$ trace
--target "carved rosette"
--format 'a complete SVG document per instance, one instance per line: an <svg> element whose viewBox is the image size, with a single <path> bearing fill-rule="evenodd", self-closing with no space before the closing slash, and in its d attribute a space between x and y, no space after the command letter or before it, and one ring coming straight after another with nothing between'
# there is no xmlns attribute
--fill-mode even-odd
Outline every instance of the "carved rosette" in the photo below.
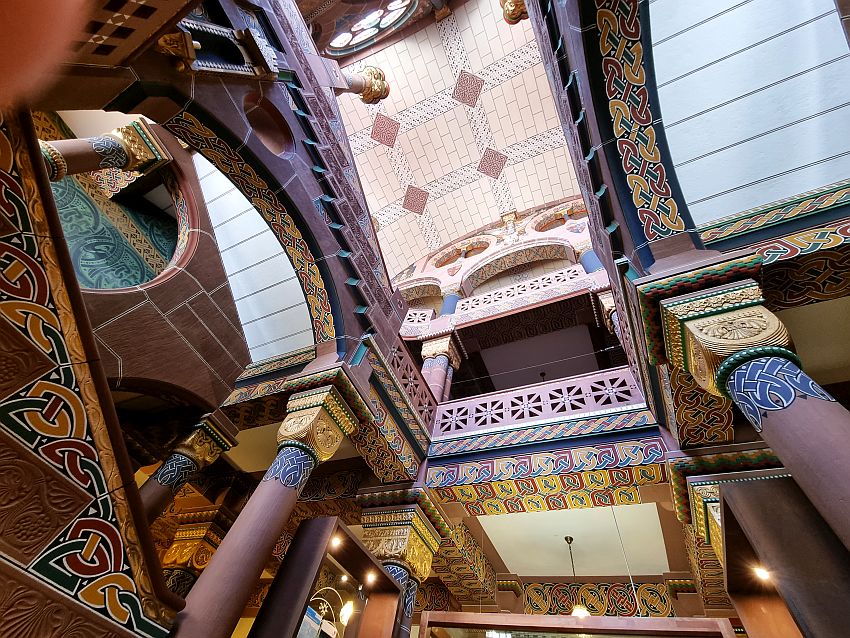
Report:
<svg viewBox="0 0 850 638"><path fill-rule="evenodd" d="M717 382L717 375L724 360L743 350L761 347L776 347L789 348L791 344L790 336L779 318L762 306L763 297L756 281L748 280L666 300L661 305L667 355L670 362L688 371L702 388L717 396L726 396Z"/></svg>
<svg viewBox="0 0 850 638"><path fill-rule="evenodd" d="M422 346L421 356L423 360L435 358L441 355L447 357L452 368L458 369L461 361L461 352L450 334L439 338L424 342Z"/></svg>
<svg viewBox="0 0 850 638"><path fill-rule="evenodd" d="M287 407L289 413L282 423L278 431L277 438L279 448L289 444L307 448L320 463L331 458L338 448L344 436L353 433L357 426L356 417L333 386L324 386L319 388L295 394L290 397Z"/></svg>
<svg viewBox="0 0 850 638"><path fill-rule="evenodd" d="M380 508L363 510L363 542L379 560L396 562L408 566L412 577L420 582L429 576L434 556L439 547L440 539L438 534L427 519L423 511L416 505L391 508Z"/></svg>

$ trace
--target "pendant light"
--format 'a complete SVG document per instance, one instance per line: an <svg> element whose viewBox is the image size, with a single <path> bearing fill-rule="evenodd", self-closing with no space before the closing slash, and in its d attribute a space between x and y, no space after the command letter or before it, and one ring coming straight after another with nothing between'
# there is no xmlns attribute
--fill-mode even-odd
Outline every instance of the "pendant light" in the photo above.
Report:
<svg viewBox="0 0 850 638"><path fill-rule="evenodd" d="M575 603L570 614L575 617L584 618L588 617L591 615L587 607L580 603ZM573 577L575 582L576 576L572 546L574 539L572 536L565 536L564 539L568 545L569 549L572 571Z"/></svg>

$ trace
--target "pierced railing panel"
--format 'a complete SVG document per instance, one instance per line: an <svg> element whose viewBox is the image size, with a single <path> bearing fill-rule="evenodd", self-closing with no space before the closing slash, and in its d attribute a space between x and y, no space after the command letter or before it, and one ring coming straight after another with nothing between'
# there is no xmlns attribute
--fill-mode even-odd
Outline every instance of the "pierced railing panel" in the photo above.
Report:
<svg viewBox="0 0 850 638"><path fill-rule="evenodd" d="M483 294L459 300L455 313L463 313L517 298L525 295L542 291L549 288L557 287L570 282L588 279L587 274L581 265L575 265L568 268L543 275L539 277L507 286Z"/></svg>
<svg viewBox="0 0 850 638"><path fill-rule="evenodd" d="M617 368L518 388L439 404L437 407L433 435L434 439L508 428L518 424L526 425L538 422L560 421L576 417L602 413L643 403L644 399L628 367Z"/></svg>
<svg viewBox="0 0 850 638"><path fill-rule="evenodd" d="M428 426L432 423L437 405L437 402L423 378L420 371L415 365L412 359L404 346L399 344L393 348L390 358L390 363L397 378L419 414L423 422Z"/></svg>

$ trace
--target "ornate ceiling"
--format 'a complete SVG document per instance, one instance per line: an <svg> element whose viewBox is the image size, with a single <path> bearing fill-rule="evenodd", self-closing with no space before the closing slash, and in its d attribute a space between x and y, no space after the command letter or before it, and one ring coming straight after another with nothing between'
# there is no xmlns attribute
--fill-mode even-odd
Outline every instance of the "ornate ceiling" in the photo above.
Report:
<svg viewBox="0 0 850 638"><path fill-rule="evenodd" d="M496 0L469 0L443 19L345 68L354 72L369 64L383 69L392 87L389 97L376 106L367 106L351 95L340 96L340 106L369 208L379 230L378 235L390 277L434 249L499 219L503 213L530 208L580 194L539 52L528 21L512 26L504 22L499 4Z"/></svg>

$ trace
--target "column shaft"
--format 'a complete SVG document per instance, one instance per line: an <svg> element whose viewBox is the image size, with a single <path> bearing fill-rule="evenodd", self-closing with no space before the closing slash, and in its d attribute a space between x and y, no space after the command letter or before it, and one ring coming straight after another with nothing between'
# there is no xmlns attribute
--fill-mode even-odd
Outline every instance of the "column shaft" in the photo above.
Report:
<svg viewBox="0 0 850 638"><path fill-rule="evenodd" d="M440 400L444 402L449 400L450 398L451 383L452 383L454 369L450 364L447 369L446 377L442 396Z"/></svg>
<svg viewBox="0 0 850 638"><path fill-rule="evenodd" d="M449 358L445 355L438 355L426 359L423 364L422 373L435 398L442 399L443 394L449 367Z"/></svg>
<svg viewBox="0 0 850 638"><path fill-rule="evenodd" d="M396 561L384 561L383 565L387 571L396 581L402 587L402 594L399 603L401 607L400 621L393 634L393 638L406 638L410 635L415 604L416 593L418 588L419 582L411 572L409 567Z"/></svg>
<svg viewBox="0 0 850 638"><path fill-rule="evenodd" d="M794 479L846 547L850 550L850 484L844 472L850 465L850 413L789 359L774 356L752 359L733 369L726 382L726 388L730 396L792 474Z"/></svg>
<svg viewBox="0 0 850 638"><path fill-rule="evenodd" d="M200 468L193 460L184 454L174 453L168 458L140 488L140 494L147 519L150 524L166 509L173 499L174 495L192 476Z"/></svg>
<svg viewBox="0 0 850 638"><path fill-rule="evenodd" d="M186 606L178 615L175 626L174 638L229 638L241 615L253 588L257 583L279 537L283 531L303 487L316 463L316 459L302 447L283 446L269 469L187 597Z"/></svg>

